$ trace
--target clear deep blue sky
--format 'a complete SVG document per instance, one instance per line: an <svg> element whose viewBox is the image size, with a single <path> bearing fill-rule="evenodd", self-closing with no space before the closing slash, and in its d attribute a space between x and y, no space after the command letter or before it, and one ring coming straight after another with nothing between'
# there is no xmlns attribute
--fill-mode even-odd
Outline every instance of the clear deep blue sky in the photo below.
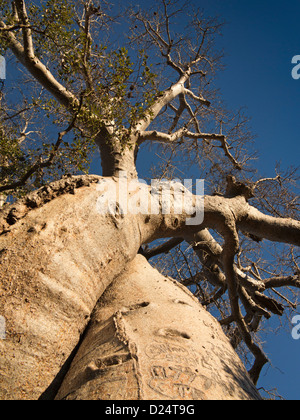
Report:
<svg viewBox="0 0 300 420"><path fill-rule="evenodd" d="M260 153L260 158L256 165L263 176L274 176L275 162L281 162L282 168L299 165L300 147L300 80L294 80L291 75L292 67L291 61L293 56L300 54L300 4L299 0L251 0L197 0L196 4L206 11L208 15L218 15L227 22L223 29L223 36L220 40L220 45L224 47L226 70L219 76L219 84L228 107L234 110L245 105L247 115L252 118L251 127L256 137L256 148ZM288 326L276 335L267 335L265 349L272 363L264 369L258 385L269 390L276 387L279 394L288 399L300 399L300 340L296 341L291 338L291 328ZM150 0L135 2L142 5L153 4Z"/></svg>

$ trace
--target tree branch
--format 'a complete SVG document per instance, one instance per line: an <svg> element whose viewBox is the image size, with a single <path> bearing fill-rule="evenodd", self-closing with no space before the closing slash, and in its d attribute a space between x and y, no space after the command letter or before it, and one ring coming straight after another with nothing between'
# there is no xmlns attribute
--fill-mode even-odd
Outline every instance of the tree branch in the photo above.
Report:
<svg viewBox="0 0 300 420"><path fill-rule="evenodd" d="M185 240L181 238L173 238L168 241L151 249L147 249L143 250L143 254L146 259L148 260L154 257L163 253L167 254L170 251L175 247L182 243Z"/></svg>
<svg viewBox="0 0 300 420"><path fill-rule="evenodd" d="M23 34L24 46L19 42L12 32L8 30L2 33L2 35L5 39L9 48L17 58L36 80L58 100L58 102L72 112L78 108L79 104L79 100L74 95L58 82L49 70L34 54L30 28L26 25L22 28ZM19 0L17 5L18 11L22 19L28 23L28 20L26 12L25 3L23 0ZM0 29L6 30L8 28L4 22L0 20Z"/></svg>
<svg viewBox="0 0 300 420"><path fill-rule="evenodd" d="M137 122L133 130L138 133L143 131L147 129L147 128L156 117L160 113L162 109L170 103L184 91L184 85L191 75L187 72L182 75L178 81L169 88L164 91L163 93L158 96L156 100L146 111L144 118Z"/></svg>
<svg viewBox="0 0 300 420"><path fill-rule="evenodd" d="M172 60L171 56L171 52L173 44L172 40L170 36L169 25L169 18L167 13L166 4L165 5L165 22L168 39L168 42L164 40L158 29L153 28L153 26L150 21L140 14L136 14L136 19L140 21L143 25L146 32L152 40L158 47L163 57L167 58L167 64L171 67L178 73L180 77L184 74L184 70Z"/></svg>
<svg viewBox="0 0 300 420"><path fill-rule="evenodd" d="M220 275L212 277L211 283L225 290L227 286L232 315L229 322L235 322L238 328L238 333L254 356L255 361L249 373L254 383L258 380L261 369L268 360L264 353L251 336L252 322L256 325L262 317L270 318L270 312L281 315L284 309L282 305L273 299L260 293L267 288L265 282L252 279L235 265L235 258L239 250L239 240L237 230L242 226L243 230L252 232L256 224L260 224L260 236L277 242L290 243L296 245L300 245L300 222L289 219L281 219L265 215L249 205L243 191L237 191L237 195L230 198L205 196L204 201L204 221L196 227L184 226L186 215L173 214L165 216L161 215L164 221L159 224L160 237L184 237L198 251L204 268L211 269L214 263L218 268ZM223 248L216 242L205 228L215 229L225 240ZM276 281L270 279L266 283L271 287L277 284L287 285L286 278ZM293 277L288 279L291 285L298 287L298 281ZM247 317L243 316L239 301L241 301L247 312ZM225 274L225 281L218 281L223 273ZM176 196L176 201L180 198Z"/></svg>
<svg viewBox="0 0 300 420"><path fill-rule="evenodd" d="M298 288L300 288L300 274L292 276L280 276L271 278L264 280L263 281L266 288L266 289L273 288L283 287L288 286Z"/></svg>
<svg viewBox="0 0 300 420"><path fill-rule="evenodd" d="M226 283L226 279L221 270L223 270L222 261L222 255L223 249L206 228L191 236L185 237L185 240L192 246L202 265L207 270L209 270L209 275L205 273L208 281L212 284L224 287ZM251 293L258 291L265 291L265 286L264 282L252 278L248 275L242 272L235 263L234 267L235 273L241 286Z"/></svg>
<svg viewBox="0 0 300 420"><path fill-rule="evenodd" d="M234 221L227 226L227 233L224 238L225 242L223 250L223 264L227 282L232 314L237 325L240 333L246 345L255 357L255 361L249 373L254 384L256 385L261 371L263 367L268 361L265 355L258 345L253 340L241 311L239 304L239 297L238 292L239 288L236 279L234 268L234 259L239 247L239 242L237 232L234 225Z"/></svg>
<svg viewBox="0 0 300 420"><path fill-rule="evenodd" d="M28 17L26 9L25 1L23 0L15 0L14 2L15 4L20 23L22 24L23 41L24 45L24 53L28 60L34 59L35 55L34 50L32 36Z"/></svg>
<svg viewBox="0 0 300 420"><path fill-rule="evenodd" d="M221 134L209 133L195 133L188 130L187 128L183 127L173 133L169 134L159 132L155 130L151 131L142 131L137 132L138 138L138 144L141 144L145 141L155 141L163 143L169 143L171 144L176 142L180 139L184 137L197 140L201 139L207 141L218 141L222 144L219 147L223 149L226 157L230 160L236 169L241 170L242 168L241 164L237 161L229 151L228 143L225 136ZM174 127L175 120L173 124Z"/></svg>
<svg viewBox="0 0 300 420"><path fill-rule="evenodd" d="M184 89L184 93L186 94L195 100L199 102L208 107L210 107L211 103L211 102L205 99L202 95L200 96L196 96L192 91L188 89Z"/></svg>
<svg viewBox="0 0 300 420"><path fill-rule="evenodd" d="M179 121L179 120L183 113L186 108L186 103L184 99L184 95L180 93L179 98L179 102L180 104L178 109L176 109L176 107L171 104L169 104L169 107L175 112L175 116L172 124L169 131L169 134L173 133L172 132L176 127Z"/></svg>
<svg viewBox="0 0 300 420"><path fill-rule="evenodd" d="M76 20L78 25L82 31L85 37L84 45L83 60L83 71L86 84L89 91L94 91L94 86L91 72L89 66L89 61L91 57L92 51L92 45L93 39L91 35L90 29L91 23L91 17L96 13L98 13L98 9L96 9L93 5L89 3L84 5L85 14L84 19L84 25L79 18Z"/></svg>
<svg viewBox="0 0 300 420"><path fill-rule="evenodd" d="M195 139L215 140L219 140L223 141L224 136L219 134L205 133L194 133L185 128L182 128L177 131L171 134L162 133L155 130L153 131L143 131L139 133L139 142L140 144L146 141L156 141L164 143L173 143L179 140L180 138L185 137Z"/></svg>
<svg viewBox="0 0 300 420"><path fill-rule="evenodd" d="M293 245L300 246L300 222L289 218L276 218L262 213L255 208L247 204L243 209L237 223L239 229L262 239L266 239L274 242L287 243Z"/></svg>

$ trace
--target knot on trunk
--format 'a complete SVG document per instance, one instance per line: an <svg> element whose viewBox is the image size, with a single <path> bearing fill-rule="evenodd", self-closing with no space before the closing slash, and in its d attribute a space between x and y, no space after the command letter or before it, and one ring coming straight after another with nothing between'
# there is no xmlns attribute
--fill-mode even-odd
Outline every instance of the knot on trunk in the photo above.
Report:
<svg viewBox="0 0 300 420"><path fill-rule="evenodd" d="M95 183L99 182L100 177L92 175L74 176L68 175L70 176L64 176L61 180L53 182L40 188L40 189L29 194L17 202L10 205L4 205L0 211L0 235L9 232L9 228L23 218L32 210L36 208L42 207L42 206L63 194L74 194L76 189Z"/></svg>
<svg viewBox="0 0 300 420"><path fill-rule="evenodd" d="M230 175L228 176L227 177L227 183L226 192L225 196L228 198L231 198L239 196L243 196L248 201L249 199L254 197L254 187L251 185L247 185L241 182L237 181L235 177L231 175Z"/></svg>

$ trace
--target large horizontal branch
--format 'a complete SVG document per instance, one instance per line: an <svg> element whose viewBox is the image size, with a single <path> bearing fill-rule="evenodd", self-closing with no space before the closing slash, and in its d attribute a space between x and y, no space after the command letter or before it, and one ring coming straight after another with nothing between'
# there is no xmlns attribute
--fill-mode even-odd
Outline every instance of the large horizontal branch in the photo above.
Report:
<svg viewBox="0 0 300 420"><path fill-rule="evenodd" d="M262 224L260 237L285 243L299 245L300 235L300 222L289 219L281 219L265 215L250 206L244 196L240 195L232 198L205 196L204 201L204 220L194 227L186 225L186 216L177 214L161 215L165 220L160 225L160 237L177 236L193 239L193 235L199 235L199 231L205 232L204 228L213 228L226 240L222 248L209 235L208 230L204 238L199 237L193 245L199 251L204 266L208 264L208 271L215 276L210 282L224 290L224 280L229 294L233 321L238 325L239 333L249 349L255 357L255 362L250 372L253 381L257 382L261 369L268 360L251 336L251 329L242 314L239 301L241 301L246 310L250 320L261 319L262 315L269 319L271 312L281 316L284 309L282 305L270 297L264 296L261 292L266 288L264 282L252 279L235 265L235 257L239 248L239 243L237 231L241 223L245 231L249 230L244 220L253 221L246 214L255 213L257 222L258 214ZM211 261L207 261L204 253L210 250L213 257ZM211 270L213 263L217 266L218 270ZM217 271L223 275L222 282L220 275L216 276ZM278 228L277 233L272 232ZM252 229L250 222L250 230Z"/></svg>
<svg viewBox="0 0 300 420"><path fill-rule="evenodd" d="M155 131L157 130L151 131L143 131L139 133L139 143L143 143L145 141L155 141L163 143L173 143L177 141L183 137L194 139L219 140L224 141L224 136L220 134L208 133L194 133L185 128L182 128L171 134Z"/></svg>
<svg viewBox="0 0 300 420"><path fill-rule="evenodd" d="M234 223L238 230L255 235L259 238L281 243L285 243L297 246L300 246L300 222L289 218L278 218L264 214L249 204L243 195L228 198L221 196L204 196L204 204L200 197L191 194L186 196L189 200L185 209L183 209L181 214L172 212L169 214L161 214L157 216L160 220L159 222L153 214L153 221L155 220L154 230L148 243L156 239L166 237L185 237L197 232L205 228L217 230L221 236L224 236L228 222ZM176 183L172 200L176 197L176 201L180 200L180 194L183 200L187 190L183 185ZM195 215L195 224L191 223L187 224L187 220L191 220L191 215ZM197 216L204 214L204 219L199 218L199 224ZM163 201L160 201L158 205L163 206ZM159 196L159 201L163 198Z"/></svg>
<svg viewBox="0 0 300 420"><path fill-rule="evenodd" d="M300 246L300 222L289 218L278 218L264 214L255 208L248 204L244 196L240 196L229 198L214 196L205 196L204 201L204 227L215 228L215 223L221 224L221 220L226 217L229 211L233 215L237 228L242 231L256 236L259 238L269 240L273 242L285 243L297 246ZM218 232L222 235L222 231Z"/></svg>
<svg viewBox="0 0 300 420"><path fill-rule="evenodd" d="M275 288L287 286L291 287L300 288L300 274L292 276L281 276L269 278L263 281L265 286L267 289L271 288Z"/></svg>
<svg viewBox="0 0 300 420"><path fill-rule="evenodd" d="M289 218L278 218L264 214L248 204L241 210L241 216L237 222L239 229L262 239L266 239L275 242L285 243L297 246L300 246L300 222Z"/></svg>
<svg viewBox="0 0 300 420"><path fill-rule="evenodd" d="M173 133L168 133L160 132L156 130L148 131L141 131L137 132L138 138L138 143L141 144L146 141L155 141L163 143L167 143L172 144L183 138L188 138L197 140L202 139L208 142L211 141L218 141L221 143L219 147L223 149L225 155L234 166L236 169L241 170L242 166L234 157L229 150L229 146L227 142L226 138L223 134L209 133L193 132L184 127Z"/></svg>

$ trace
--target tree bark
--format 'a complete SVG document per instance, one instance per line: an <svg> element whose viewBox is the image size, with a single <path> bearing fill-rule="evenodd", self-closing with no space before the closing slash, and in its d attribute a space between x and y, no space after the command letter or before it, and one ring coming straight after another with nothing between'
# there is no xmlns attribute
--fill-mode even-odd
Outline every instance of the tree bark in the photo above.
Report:
<svg viewBox="0 0 300 420"><path fill-rule="evenodd" d="M254 354L259 352L243 322L237 298L237 279L234 267L234 256L238 249L237 227L278 241L299 244L299 222L266 216L252 208L242 196L227 198L206 196L204 200L204 219L199 218L199 225L185 225L192 212L163 214L163 197L157 197L158 213L151 214L149 207L145 207L147 214L123 212L121 201L126 180L121 178L85 177L70 177L46 186L12 206L5 206L0 213L0 315L6 325L6 340L0 340L0 399L50 399L54 398L78 348L79 352L56 398L87 398L162 399L171 398L254 399L259 397L242 365L218 324L185 289L180 288L174 280L166 279L148 265L145 259L136 256L141 245L163 237L190 238L196 247L198 241L196 233L206 228L215 228L225 239L223 251L215 250L216 258L221 259L232 304L242 332ZM125 192L125 200L139 203L157 190L146 187L146 196L139 194L146 186L135 181L133 190ZM119 192L111 209L106 201L114 187ZM95 310L90 327L86 329L95 306L115 278L114 286L106 293ZM183 193L180 184L169 199L178 200ZM260 232L255 231L260 220L262 227ZM98 207L104 206L109 211L101 212ZM123 395L116 393L122 387Z"/></svg>
<svg viewBox="0 0 300 420"><path fill-rule="evenodd" d="M4 225L0 239L0 314L6 321L6 340L0 340L0 399L38 399L51 385L78 343L97 301L110 283L121 271L129 260L134 258L140 246L140 234L136 218L130 218L99 214L96 204L100 194L95 183L100 177L93 177L91 185L73 189L66 193L66 185L72 185L73 180L66 180L56 183L45 192L46 201L52 200L43 205L43 191L18 204L4 217L0 218L0 229ZM37 207L28 211L29 206ZM63 193L59 196L61 187Z"/></svg>
<svg viewBox="0 0 300 420"><path fill-rule="evenodd" d="M188 290L173 279L165 277L151 267L143 256L139 255L128 265L125 271L113 283L98 302L83 341L59 391L56 399L75 400L170 400L228 400L232 399L255 400L261 399L245 369L216 320L205 310Z"/></svg>

